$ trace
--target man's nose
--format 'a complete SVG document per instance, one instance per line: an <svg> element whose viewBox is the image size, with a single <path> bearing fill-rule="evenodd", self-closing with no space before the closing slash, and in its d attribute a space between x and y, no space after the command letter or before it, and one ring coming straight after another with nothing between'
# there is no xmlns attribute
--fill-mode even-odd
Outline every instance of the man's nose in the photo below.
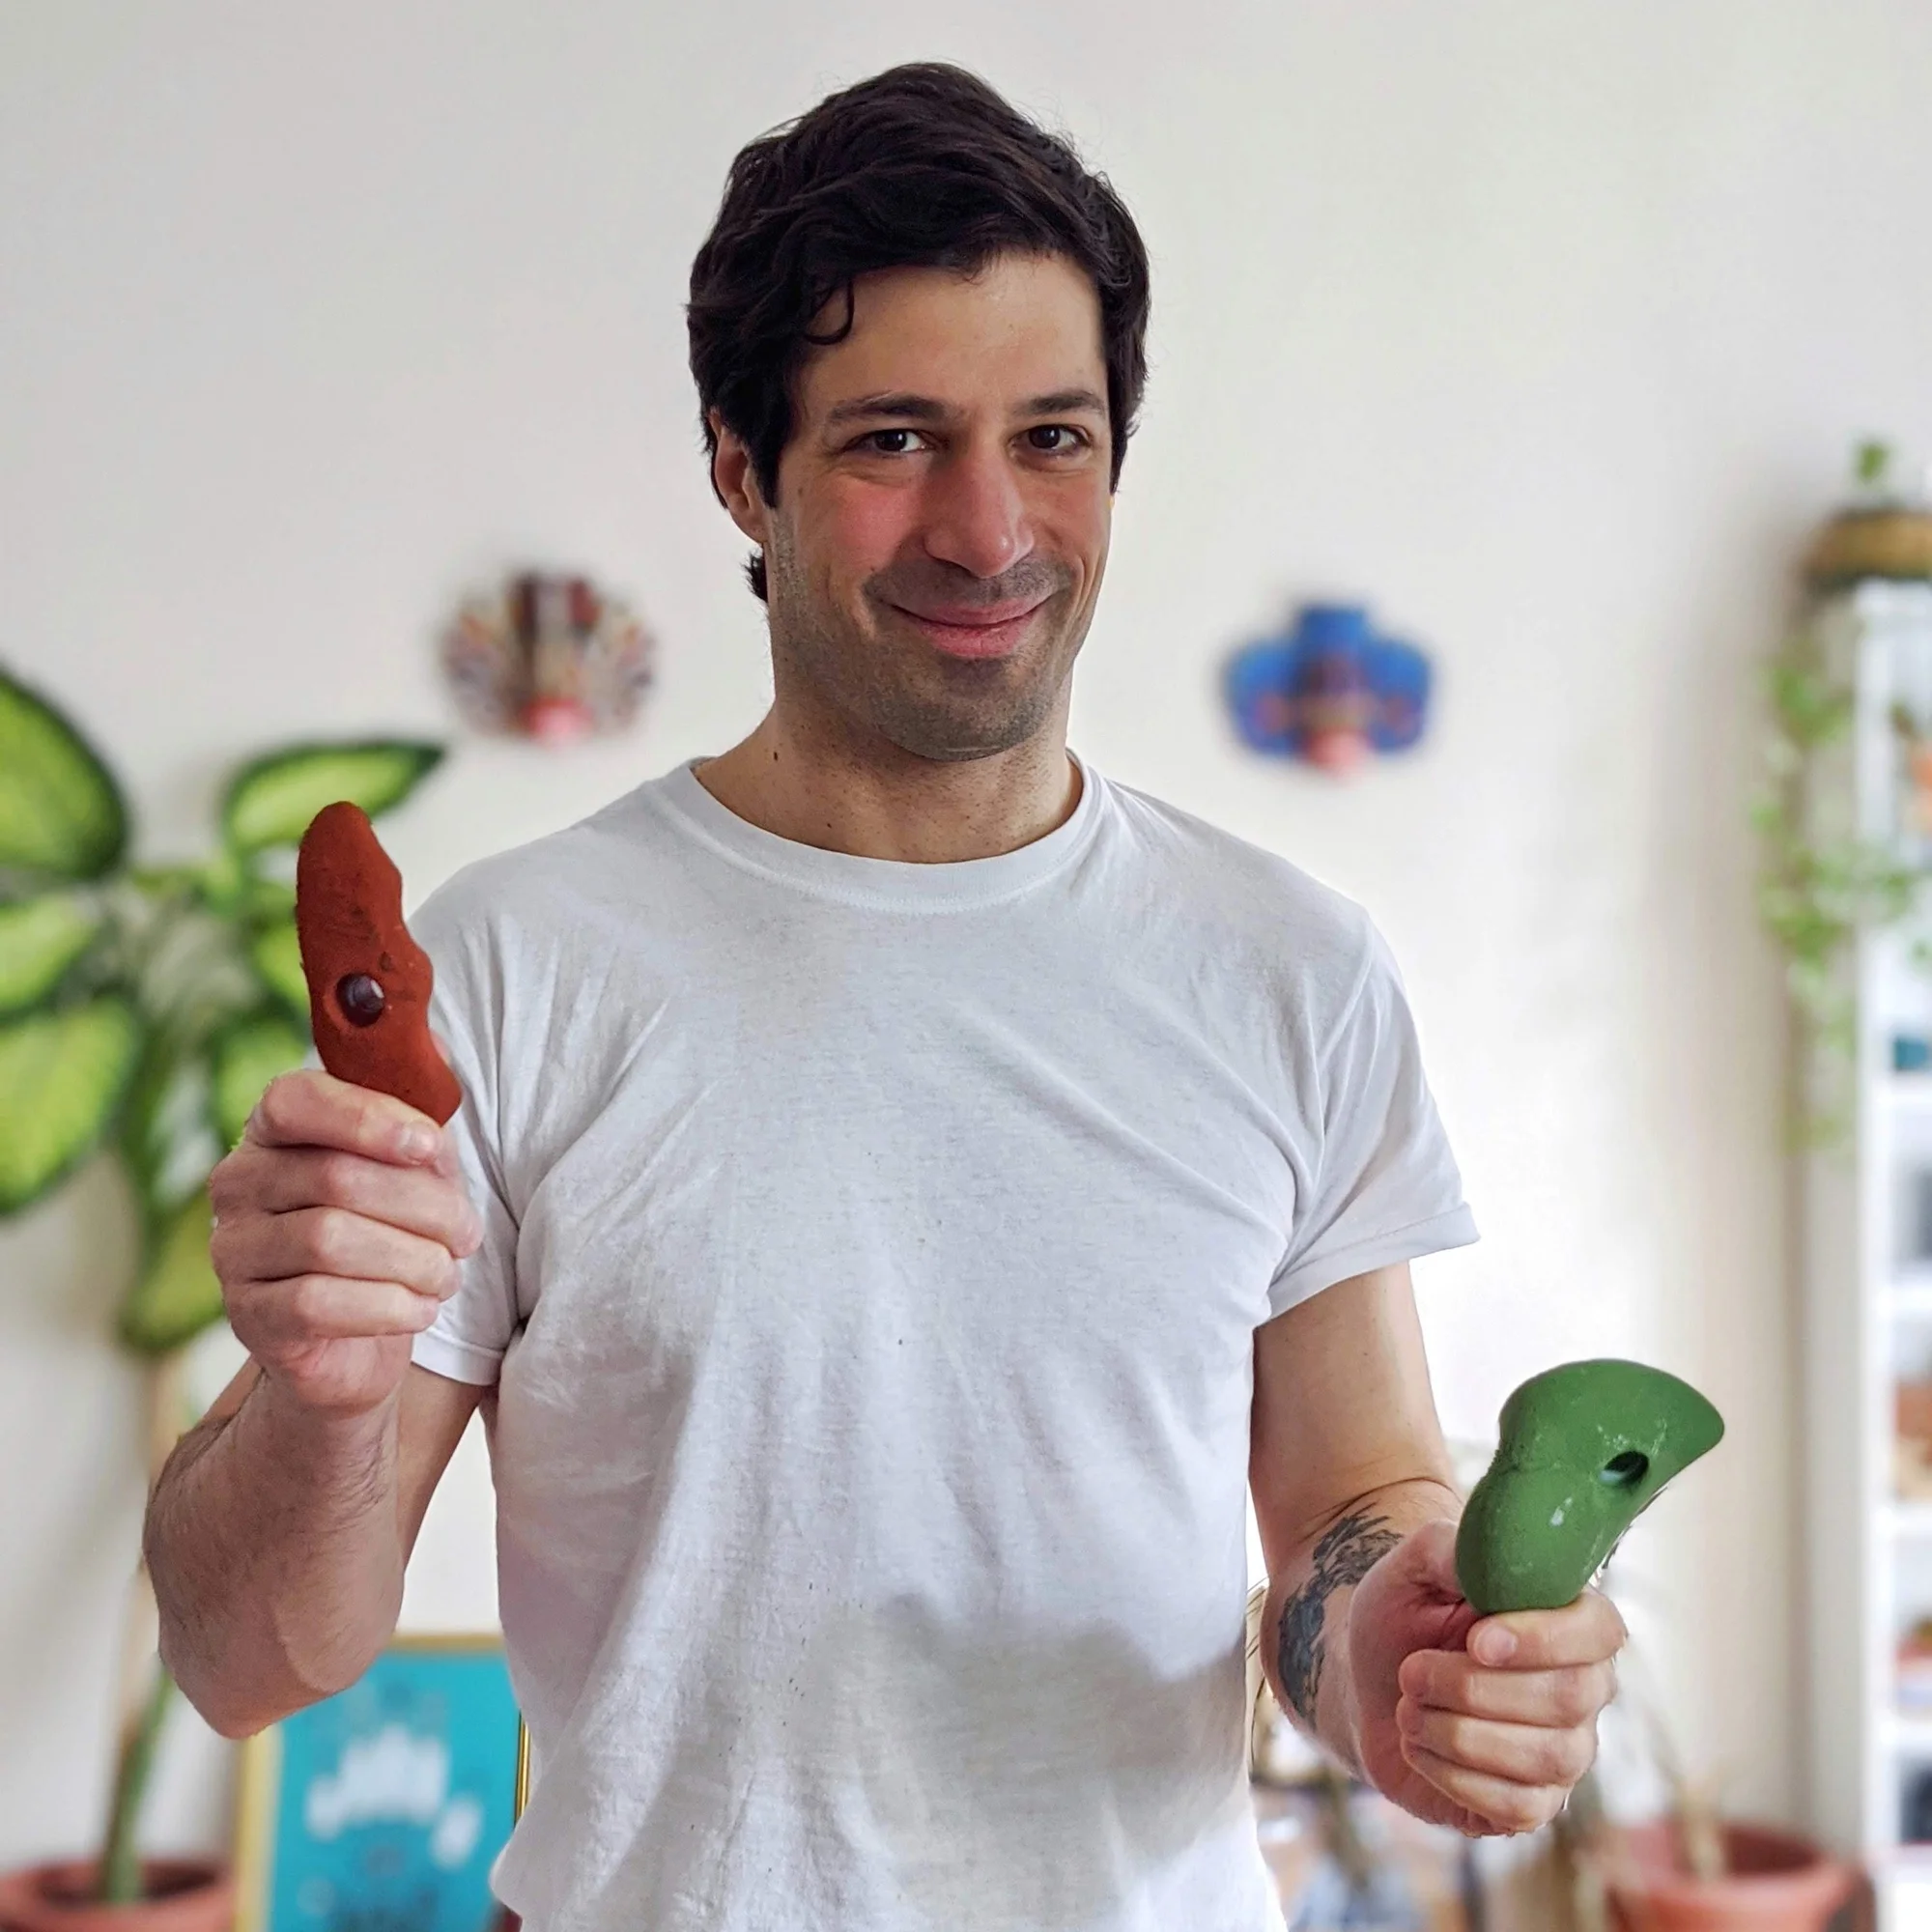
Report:
<svg viewBox="0 0 1932 1932"><path fill-rule="evenodd" d="M1005 452L967 449L936 468L929 480L923 544L929 554L982 579L996 577L1031 553L1034 542L1022 491Z"/></svg>

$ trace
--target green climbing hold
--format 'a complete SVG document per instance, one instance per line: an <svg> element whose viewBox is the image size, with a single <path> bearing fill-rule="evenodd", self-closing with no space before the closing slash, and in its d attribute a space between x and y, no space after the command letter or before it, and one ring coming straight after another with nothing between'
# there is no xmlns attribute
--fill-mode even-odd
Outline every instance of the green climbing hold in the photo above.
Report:
<svg viewBox="0 0 1932 1932"><path fill-rule="evenodd" d="M1465 1599L1480 1614L1568 1605L1581 1594L1631 1523L1671 1479L1718 1444L1725 1427L1716 1408L1694 1387L1663 1372L1629 1361L1599 1359L1565 1364L1529 1379L1509 1398L1500 1414L1500 1445L1490 1468L1471 1494L1459 1529L1456 1556L1459 1582Z"/></svg>

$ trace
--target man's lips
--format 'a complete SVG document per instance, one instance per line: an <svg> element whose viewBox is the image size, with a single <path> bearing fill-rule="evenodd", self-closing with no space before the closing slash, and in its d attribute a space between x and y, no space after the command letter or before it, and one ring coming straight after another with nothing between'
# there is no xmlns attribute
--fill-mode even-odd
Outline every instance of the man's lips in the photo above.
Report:
<svg viewBox="0 0 1932 1932"><path fill-rule="evenodd" d="M1050 599L1043 598L1035 601L989 606L934 606L917 609L895 604L889 607L920 630L934 646L945 654L962 658L991 658L1007 655L1016 647L1029 621Z"/></svg>

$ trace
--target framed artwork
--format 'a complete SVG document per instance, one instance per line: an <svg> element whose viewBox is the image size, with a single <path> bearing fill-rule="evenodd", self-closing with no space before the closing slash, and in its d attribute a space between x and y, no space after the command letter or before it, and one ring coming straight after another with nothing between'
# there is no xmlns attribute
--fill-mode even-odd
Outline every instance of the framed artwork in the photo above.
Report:
<svg viewBox="0 0 1932 1932"><path fill-rule="evenodd" d="M394 1639L356 1685L272 1726L244 1746L237 1852L237 1932L495 1932L513 1921L493 1899L488 1879L520 1807L526 1751L499 1639L492 1635L409 1636Z"/></svg>

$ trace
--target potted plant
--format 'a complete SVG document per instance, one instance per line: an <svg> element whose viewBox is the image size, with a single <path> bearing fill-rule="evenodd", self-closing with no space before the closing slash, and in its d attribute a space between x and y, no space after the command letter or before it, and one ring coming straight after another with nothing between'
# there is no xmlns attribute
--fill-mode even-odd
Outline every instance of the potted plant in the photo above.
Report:
<svg viewBox="0 0 1932 1932"><path fill-rule="evenodd" d="M1681 1814L1618 1831L1609 1849L1605 1882L1612 1908L1612 1923L1634 1932L1821 1932L1850 1900L1860 1881L1857 1872L1800 1834L1766 1826L1715 1821L1708 1850L1693 1863L1694 1836Z"/></svg>
<svg viewBox="0 0 1932 1932"><path fill-rule="evenodd" d="M1713 1785L1689 1776L1654 1696L1643 1690L1636 1659L1627 1650L1621 1701L1634 1712L1670 1798L1662 1814L1634 1825L1612 1824L1605 1815L1598 1773L1585 1776L1554 1829L1554 1859L1566 1932L1824 1932L1860 1888L1860 1873L1807 1838L1784 1828L1724 1819Z"/></svg>
<svg viewBox="0 0 1932 1932"><path fill-rule="evenodd" d="M1932 500L1925 490L1900 486L1897 452L1888 441L1874 438L1861 442L1853 454L1854 492L1851 500L1818 532L1804 561L1805 578L1815 589L1828 590L1873 579L1918 581L1932 578Z"/></svg>
<svg viewBox="0 0 1932 1932"><path fill-rule="evenodd" d="M142 867L129 863L130 818L123 787L78 727L53 703L0 668L0 1218L17 1214L45 1198L94 1154L109 1152L126 1174L140 1217L140 1264L119 1309L118 1340L145 1367L151 1479L185 1423L179 1373L183 1349L221 1317L220 1290L209 1261L208 1173L240 1135L266 1084L307 1055L308 1005L294 924L293 850L317 809L346 797L375 815L402 802L442 757L441 746L408 739L299 744L275 750L238 768L223 792L216 850L203 862ZM23 1932L226 1932L233 1914L227 1876L216 1861L141 1860L139 1814L173 1686L153 1652L151 1589L137 1577L120 1740L106 1832L98 1856L0 1875L0 1925Z"/></svg>

